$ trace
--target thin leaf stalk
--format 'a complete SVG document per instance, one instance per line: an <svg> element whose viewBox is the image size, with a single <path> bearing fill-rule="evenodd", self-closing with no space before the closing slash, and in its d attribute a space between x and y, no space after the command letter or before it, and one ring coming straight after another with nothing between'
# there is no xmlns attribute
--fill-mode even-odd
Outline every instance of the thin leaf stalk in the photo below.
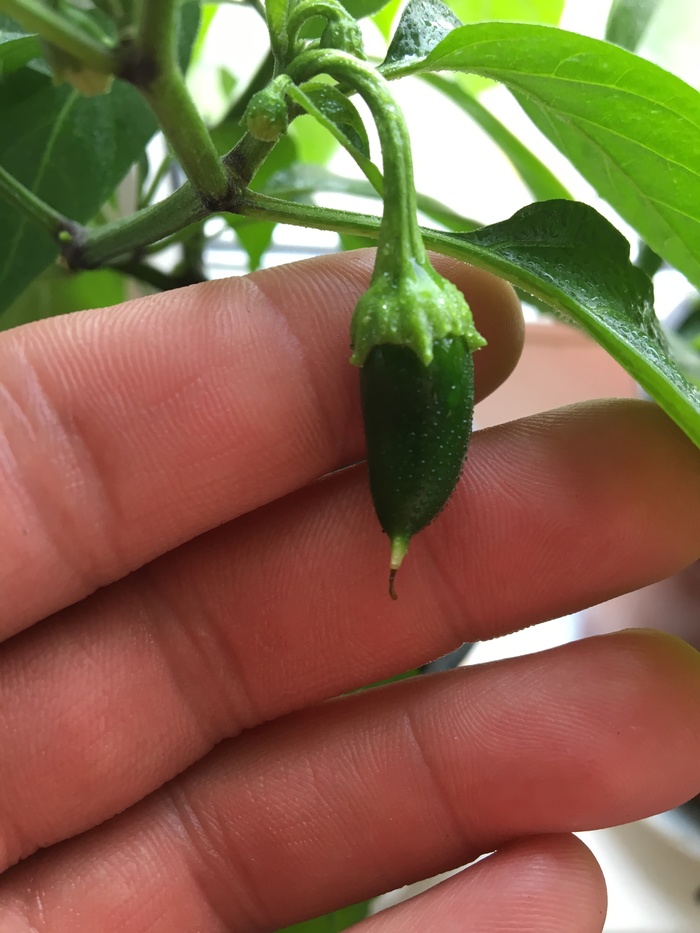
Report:
<svg viewBox="0 0 700 933"><path fill-rule="evenodd" d="M72 239L82 228L79 224L70 220L41 199L8 172L0 165L0 197L4 199L27 217L43 228L54 238L60 238L62 234L68 239Z"/></svg>

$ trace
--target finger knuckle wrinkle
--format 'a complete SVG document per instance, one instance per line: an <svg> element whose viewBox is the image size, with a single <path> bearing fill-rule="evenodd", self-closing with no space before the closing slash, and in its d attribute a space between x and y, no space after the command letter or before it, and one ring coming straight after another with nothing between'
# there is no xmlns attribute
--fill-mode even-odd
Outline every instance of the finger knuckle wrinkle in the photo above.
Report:
<svg viewBox="0 0 700 933"><path fill-rule="evenodd" d="M0 473L6 493L5 509L11 509L13 522L18 533L27 540L35 558L47 552L60 568L92 590L110 578L111 568L118 560L108 531L115 526L114 508L100 455L91 445L88 432L82 429L76 413L63 410L43 383L39 371L19 348L0 386Z"/></svg>

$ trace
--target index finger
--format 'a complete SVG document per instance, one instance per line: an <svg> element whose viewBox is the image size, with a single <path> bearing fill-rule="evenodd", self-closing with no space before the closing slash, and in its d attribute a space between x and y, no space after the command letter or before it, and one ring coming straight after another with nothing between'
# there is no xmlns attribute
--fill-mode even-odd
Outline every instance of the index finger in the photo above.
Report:
<svg viewBox="0 0 700 933"><path fill-rule="evenodd" d="M350 315L370 276L373 251L315 259L253 275L165 293L115 308L57 318L8 332L0 341L0 603L5 609L0 625L0 639L76 601L187 540L361 457L363 448L356 370L348 364ZM436 263L466 294L489 347L477 355L477 392L482 396L508 377L522 346L522 321L514 292L505 282L452 260Z"/></svg>

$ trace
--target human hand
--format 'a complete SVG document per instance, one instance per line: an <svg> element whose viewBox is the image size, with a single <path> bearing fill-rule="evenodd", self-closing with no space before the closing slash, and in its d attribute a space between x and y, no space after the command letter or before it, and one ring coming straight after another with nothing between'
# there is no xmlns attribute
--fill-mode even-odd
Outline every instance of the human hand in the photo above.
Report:
<svg viewBox="0 0 700 933"><path fill-rule="evenodd" d="M0 930L4 933L241 933L275 929L499 851L428 892L357 926L364 933L395 931L586 933L602 929L606 895L596 863L570 832L629 821L672 806L700 791L700 666L693 650L658 633L627 633L588 640L536 655L404 682L326 702L330 698L421 664L469 640L484 639L594 603L672 573L700 556L700 454L652 404L612 400L539 416L474 435L464 478L444 515L413 541L396 604L386 594L387 544L374 519L362 465L333 473L363 456L356 372L347 362L349 314L371 271L367 253L327 258L148 298L123 307L54 319L7 333L0 339L0 606ZM437 265L464 289L489 346L475 356L481 398L509 375L521 347L522 325L514 295L503 282L443 260Z"/></svg>

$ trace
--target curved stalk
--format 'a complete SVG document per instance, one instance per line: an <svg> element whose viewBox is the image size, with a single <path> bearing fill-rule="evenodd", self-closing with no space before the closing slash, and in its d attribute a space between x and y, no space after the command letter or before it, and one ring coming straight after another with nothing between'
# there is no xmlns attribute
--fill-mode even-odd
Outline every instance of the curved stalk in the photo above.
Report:
<svg viewBox="0 0 700 933"><path fill-rule="evenodd" d="M382 150L385 205L379 234L378 253L373 278L386 274L399 277L415 263L424 264L427 259L417 220L417 208L409 133L402 112L393 97L387 83L375 69L340 51L334 50L313 50L298 56L288 69L288 74L297 83L307 80L319 74L326 74L354 88L363 98L369 107L376 124Z"/></svg>
<svg viewBox="0 0 700 933"><path fill-rule="evenodd" d="M314 17L321 17L328 22L338 22L349 17L347 11L334 0L303 0L297 3L290 12L287 27L290 48L294 48L299 33L305 24Z"/></svg>

